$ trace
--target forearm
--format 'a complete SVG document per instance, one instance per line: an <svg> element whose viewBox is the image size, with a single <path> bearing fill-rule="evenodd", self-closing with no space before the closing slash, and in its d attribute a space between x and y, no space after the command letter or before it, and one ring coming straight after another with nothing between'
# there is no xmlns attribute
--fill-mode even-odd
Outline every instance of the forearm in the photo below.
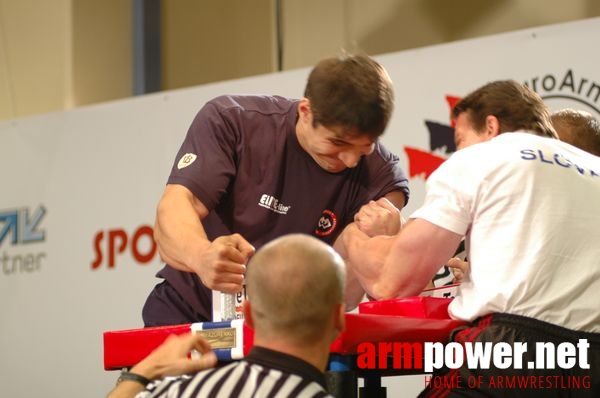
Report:
<svg viewBox="0 0 600 398"><path fill-rule="evenodd" d="M179 227L169 226L156 221L154 235L160 257L164 262L177 269L188 272L194 272L192 265L196 263L203 249L208 247L210 243L203 229L192 226L186 226L181 223Z"/></svg>
<svg viewBox="0 0 600 398"><path fill-rule="evenodd" d="M388 254L385 259L379 279L373 288L379 298L406 297L420 294L434 276L440 267L455 250L462 236L421 219L413 219L407 224L389 247Z"/></svg>
<svg viewBox="0 0 600 398"><path fill-rule="evenodd" d="M376 288L379 281L383 276L383 266L393 237L385 236L378 236L371 239L355 225L351 223L343 232L337 243L344 255L347 262L348 273L349 275L348 282L351 286L356 283L361 287L363 291L373 297L377 297L377 292L373 290Z"/></svg>
<svg viewBox="0 0 600 398"><path fill-rule="evenodd" d="M345 299L346 311L350 311L357 307L358 305L363 299L365 295L365 290L362 285L353 268L353 264L347 258L346 263L346 284Z"/></svg>
<svg viewBox="0 0 600 398"><path fill-rule="evenodd" d="M382 268L381 275L377 282L373 283L373 296L379 299L385 299L407 297L419 295L428 286L434 274L426 271L428 267L422 262L422 254L410 249L406 251L402 251L402 258L392 255L388 256ZM394 247L394 251L398 252L398 248Z"/></svg>
<svg viewBox="0 0 600 398"><path fill-rule="evenodd" d="M354 222L345 228L334 244L334 248L342 257L346 263L346 303L349 308L356 306L365 292L372 296L371 287L378 280L381 266L385 258L375 255L376 251L365 253L364 250L370 250L373 245L373 241L378 241L389 237L368 238L368 235L361 231Z"/></svg>
<svg viewBox="0 0 600 398"><path fill-rule="evenodd" d="M345 246L342 231L342 234L334 241L333 247L344 260L346 265L346 274L345 299L346 311L350 311L358 305L364 296L365 292L358 278L353 269L353 265L351 263Z"/></svg>

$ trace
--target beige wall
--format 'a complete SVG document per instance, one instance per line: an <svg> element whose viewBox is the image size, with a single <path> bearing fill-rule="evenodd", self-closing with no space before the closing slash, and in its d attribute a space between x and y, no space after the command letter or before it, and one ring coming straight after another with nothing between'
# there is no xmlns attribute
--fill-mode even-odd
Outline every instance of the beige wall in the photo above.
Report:
<svg viewBox="0 0 600 398"><path fill-rule="evenodd" d="M281 4L282 65L284 70L310 66L322 57L339 53L344 49L374 55L530 27L600 16L600 0L453 0L162 0L162 70L163 89L171 89L276 71L278 55L275 4ZM77 106L132 96L132 0L0 0L0 120L66 109Z"/></svg>
<svg viewBox="0 0 600 398"><path fill-rule="evenodd" d="M374 55L527 28L600 16L600 1L595 0L465 0L333 0L325 2L321 0L282 0L285 13L285 67L290 68L310 66L327 53L345 48L351 51L361 51Z"/></svg>
<svg viewBox="0 0 600 398"><path fill-rule="evenodd" d="M37 0L0 0L0 118L2 119L62 109L68 106L71 82L71 23L70 16L71 0L63 0L41 1Z"/></svg>
<svg viewBox="0 0 600 398"><path fill-rule="evenodd" d="M163 87L170 89L266 73L275 70L275 32L272 0L162 0L162 45Z"/></svg>
<svg viewBox="0 0 600 398"><path fill-rule="evenodd" d="M69 106L77 106L131 96L133 89L132 67L133 63L132 12L131 0L72 0L72 13L70 22L72 26L71 48L72 60L72 99Z"/></svg>

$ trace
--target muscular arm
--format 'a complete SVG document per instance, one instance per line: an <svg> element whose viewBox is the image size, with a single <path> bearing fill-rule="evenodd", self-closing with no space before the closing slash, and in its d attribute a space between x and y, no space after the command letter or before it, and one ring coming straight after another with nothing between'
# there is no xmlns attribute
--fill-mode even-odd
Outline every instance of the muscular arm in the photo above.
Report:
<svg viewBox="0 0 600 398"><path fill-rule="evenodd" d="M354 270L353 261L339 237L334 244L334 249L340 253L345 260L347 266L346 279L346 306L347 310L352 310L359 304L365 294L365 290ZM402 226L403 220L399 210L406 204L406 198L403 192L397 191L386 194L385 198L389 201L389 206L384 215L387 219L378 230L371 229L371 235L382 233L386 235L392 235L397 233ZM373 217L378 216L373 213ZM343 231L340 238L344 233Z"/></svg>
<svg viewBox="0 0 600 398"><path fill-rule="evenodd" d="M370 238L355 226L350 226L343 231L342 242L344 249L352 260L353 270L361 284L372 297L379 299L410 296L419 294L444 262L452 256L462 237L462 236L421 219L413 219L405 225L400 233L394 237L377 236Z"/></svg>
<svg viewBox="0 0 600 398"><path fill-rule="evenodd" d="M157 207L154 231L154 237L162 260L166 262L173 267L183 271L193 272L193 268L188 265L194 263L195 259L202 250L207 248L210 244L201 222L201 221L209 212L202 202L195 197L188 189L180 185L170 185L166 186L162 197Z"/></svg>
<svg viewBox="0 0 600 398"><path fill-rule="evenodd" d="M254 251L254 247L239 234L221 236L210 242L200 221L209 213L207 207L186 188L180 185L167 185L157 208L154 236L161 258L171 266L182 271L196 273L207 287L224 292L236 292L241 290L246 263Z"/></svg>

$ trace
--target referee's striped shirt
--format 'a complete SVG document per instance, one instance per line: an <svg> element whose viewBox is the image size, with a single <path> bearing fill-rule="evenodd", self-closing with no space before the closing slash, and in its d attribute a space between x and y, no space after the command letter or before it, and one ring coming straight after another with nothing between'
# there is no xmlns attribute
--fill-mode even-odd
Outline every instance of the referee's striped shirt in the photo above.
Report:
<svg viewBox="0 0 600 398"><path fill-rule="evenodd" d="M166 379L159 383L150 384L145 391L139 394L136 398L194 398L233 397L238 398L250 397L281 398L285 397L312 398L334 398L326 392L325 378L322 372L310 364L295 357L261 347L253 347L248 356L242 360L224 366L202 371L191 377Z"/></svg>

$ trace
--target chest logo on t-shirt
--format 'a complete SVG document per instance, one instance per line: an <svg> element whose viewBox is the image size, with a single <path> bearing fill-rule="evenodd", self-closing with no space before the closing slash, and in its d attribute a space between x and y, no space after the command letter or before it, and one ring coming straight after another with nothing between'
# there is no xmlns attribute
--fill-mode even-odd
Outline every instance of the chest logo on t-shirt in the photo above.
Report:
<svg viewBox="0 0 600 398"><path fill-rule="evenodd" d="M196 160L197 156L196 154L189 153L185 153L179 160L177 166L178 169L182 169L190 165Z"/></svg>
<svg viewBox="0 0 600 398"><path fill-rule="evenodd" d="M318 236L327 236L334 232L336 228L337 224L337 217L333 211L325 209L323 212L320 218L319 218L317 227L315 230L315 234Z"/></svg>
<svg viewBox="0 0 600 398"><path fill-rule="evenodd" d="M266 208L272 211L283 215L287 214L291 207L291 205L285 205L281 203L278 199L270 195L263 194L260 199L258 205L262 207Z"/></svg>

